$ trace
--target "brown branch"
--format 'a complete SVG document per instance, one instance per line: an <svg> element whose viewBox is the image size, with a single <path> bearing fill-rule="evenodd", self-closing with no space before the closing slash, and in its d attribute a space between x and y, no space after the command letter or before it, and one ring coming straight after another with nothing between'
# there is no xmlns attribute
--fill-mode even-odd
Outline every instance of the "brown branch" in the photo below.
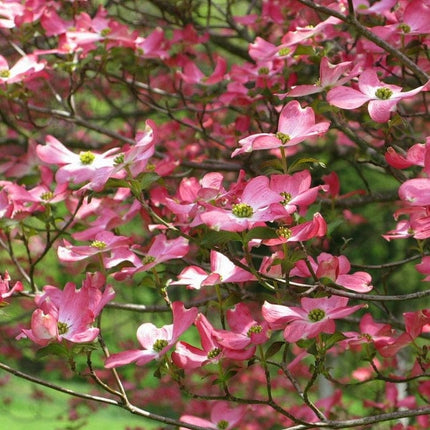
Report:
<svg viewBox="0 0 430 430"><path fill-rule="evenodd" d="M161 423L187 428L193 430L207 430L205 428L170 418L154 414L131 404L123 404L115 400L109 398L78 392L33 376L13 368L1 362L0 363L0 368L13 375L26 380L59 392L61 392L71 396L88 400L120 407L136 415L138 415L154 421L163 422Z"/></svg>

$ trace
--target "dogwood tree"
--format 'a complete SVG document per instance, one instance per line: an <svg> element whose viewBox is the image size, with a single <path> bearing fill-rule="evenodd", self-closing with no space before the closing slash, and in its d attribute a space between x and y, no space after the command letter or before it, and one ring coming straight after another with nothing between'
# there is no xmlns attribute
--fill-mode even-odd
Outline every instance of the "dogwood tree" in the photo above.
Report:
<svg viewBox="0 0 430 430"><path fill-rule="evenodd" d="M96 406L124 409L159 428L204 429L254 429L367 428L420 429L430 427L429 277L430 273L430 139L428 97L430 86L430 0L256 0L158 0L134 1L4 0L0 2L0 175L1 315L0 370ZM37 374L21 363L37 363ZM85 389L70 388L77 379ZM70 419L80 420L76 409Z"/></svg>

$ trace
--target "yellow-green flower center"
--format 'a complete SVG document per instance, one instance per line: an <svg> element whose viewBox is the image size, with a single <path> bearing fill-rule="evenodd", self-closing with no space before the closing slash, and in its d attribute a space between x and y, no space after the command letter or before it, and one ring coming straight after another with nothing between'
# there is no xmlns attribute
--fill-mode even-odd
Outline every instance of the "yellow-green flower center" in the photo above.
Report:
<svg viewBox="0 0 430 430"><path fill-rule="evenodd" d="M407 34L408 33L412 30L411 29L409 25L405 23L401 23L398 27L402 32Z"/></svg>
<svg viewBox="0 0 430 430"><path fill-rule="evenodd" d="M61 335L67 333L69 327L68 327L67 323L61 322L59 321L57 324L58 329L58 333Z"/></svg>
<svg viewBox="0 0 430 430"><path fill-rule="evenodd" d="M382 100L386 100L390 99L393 94L392 90L386 87L381 87L376 90L375 95L378 98Z"/></svg>
<svg viewBox="0 0 430 430"><path fill-rule="evenodd" d="M277 132L275 135L275 137L279 139L284 146L288 141L292 140L291 139L290 136L286 134L281 132Z"/></svg>
<svg viewBox="0 0 430 430"><path fill-rule="evenodd" d="M247 336L250 337L251 337L252 334L258 334L262 332L262 326L257 324L251 327L250 328L247 333Z"/></svg>
<svg viewBox="0 0 430 430"><path fill-rule="evenodd" d="M110 28L106 28L102 30L101 33L102 36L105 37L110 34L112 30Z"/></svg>
<svg viewBox="0 0 430 430"><path fill-rule="evenodd" d="M156 259L156 258L150 255L147 255L143 258L142 263L145 264L149 264L155 261Z"/></svg>
<svg viewBox="0 0 430 430"><path fill-rule="evenodd" d="M40 196L41 199L45 201L49 201L50 200L54 197L54 193L51 191L47 191L43 193Z"/></svg>
<svg viewBox="0 0 430 430"><path fill-rule="evenodd" d="M282 202L280 202L284 205L287 205L291 200L292 199L292 195L290 193L286 192L282 192L280 193L283 198Z"/></svg>
<svg viewBox="0 0 430 430"><path fill-rule="evenodd" d="M284 56L288 55L291 51L291 49L287 47L282 47L284 48L280 48L278 52L279 56Z"/></svg>
<svg viewBox="0 0 430 430"><path fill-rule="evenodd" d="M249 205L245 203L237 203L239 204L234 204L232 208L232 212L236 217L243 218L248 218L252 216L254 212L252 207Z"/></svg>
<svg viewBox="0 0 430 430"><path fill-rule="evenodd" d="M361 336L364 339L368 342L371 342L372 341L372 337L371 335L366 333L362 333Z"/></svg>
<svg viewBox="0 0 430 430"><path fill-rule="evenodd" d="M209 351L207 355L208 359L212 359L216 357L221 353L221 349L216 347Z"/></svg>
<svg viewBox="0 0 430 430"><path fill-rule="evenodd" d="M222 420L217 423L217 428L220 430L224 430L228 428L229 424L229 422L225 420Z"/></svg>
<svg viewBox="0 0 430 430"><path fill-rule="evenodd" d="M8 78L10 75L10 70L6 69L2 69L4 70L0 70L0 77L3 78Z"/></svg>
<svg viewBox="0 0 430 430"><path fill-rule="evenodd" d="M267 67L262 67L258 70L258 74L261 75L267 75L269 72L269 68Z"/></svg>
<svg viewBox="0 0 430 430"><path fill-rule="evenodd" d="M106 248L107 244L103 241L97 240L95 240L91 243L91 247L93 247L101 250L105 248Z"/></svg>
<svg viewBox="0 0 430 430"><path fill-rule="evenodd" d="M122 153L120 154L114 158L114 165L119 165L123 163L124 163L124 153Z"/></svg>
<svg viewBox="0 0 430 430"><path fill-rule="evenodd" d="M325 316L326 315L324 310L317 308L312 310L308 313L308 319L312 322L317 322L322 320Z"/></svg>
<svg viewBox="0 0 430 430"><path fill-rule="evenodd" d="M90 151L84 151L86 152L81 152L79 155L81 163L85 165L93 164L91 163L95 160L95 155Z"/></svg>
<svg viewBox="0 0 430 430"><path fill-rule="evenodd" d="M164 339L157 339L154 343L152 349L157 352L161 352L168 344L168 341Z"/></svg>
<svg viewBox="0 0 430 430"><path fill-rule="evenodd" d="M285 226L281 226L276 230L276 234L281 238L286 239L290 238L292 233L290 228L289 228Z"/></svg>

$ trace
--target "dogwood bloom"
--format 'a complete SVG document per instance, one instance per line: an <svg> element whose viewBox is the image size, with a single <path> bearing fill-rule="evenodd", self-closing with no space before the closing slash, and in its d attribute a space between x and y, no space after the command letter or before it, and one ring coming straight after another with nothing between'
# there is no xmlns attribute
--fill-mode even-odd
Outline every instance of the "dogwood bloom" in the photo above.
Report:
<svg viewBox="0 0 430 430"><path fill-rule="evenodd" d="M264 343L268 340L270 333L267 321L257 322L252 316L249 308L243 303L239 303L232 309L227 310L226 315L227 322L231 329L231 331L218 329L216 333L218 337L218 341L223 347L236 350L242 350L251 345L256 345Z"/></svg>
<svg viewBox="0 0 430 430"><path fill-rule="evenodd" d="M246 406L242 405L233 407L227 402L220 401L215 403L212 408L209 420L189 415L184 415L180 417L181 421L208 429L221 430L232 430L238 425L245 414L246 410ZM183 426L179 430L186 430Z"/></svg>
<svg viewBox="0 0 430 430"><path fill-rule="evenodd" d="M307 169L290 175L272 175L270 178L270 188L274 191L278 192L282 197L281 205L282 203L289 215L297 211L303 216L306 212L307 208L316 200L319 190L327 188L328 187L320 186L310 187L312 180L310 172Z"/></svg>
<svg viewBox="0 0 430 430"><path fill-rule="evenodd" d="M315 212L311 221L305 222L292 227L291 228L283 225L276 230L278 237L273 239L269 239L263 240L263 243L269 246L279 245L280 244L290 242L302 242L318 237L322 237L326 235L327 231L327 225L324 219L319 212Z"/></svg>
<svg viewBox="0 0 430 430"><path fill-rule="evenodd" d="M194 321L198 313L198 309L194 307L189 309L185 308L182 302L174 302L172 305L173 323L159 328L151 323L145 323L140 326L137 331L137 338L143 349L129 350L120 352L112 355L105 360L105 368L112 368L129 364L134 362L138 365L143 365L155 359L159 359L171 349L178 339L191 325Z"/></svg>
<svg viewBox="0 0 430 430"><path fill-rule="evenodd" d="M198 266L190 266L185 268L178 276L178 281L170 282L169 285L186 285L190 288L195 289L199 289L204 286L214 285L222 283L235 282L235 283L244 282L255 279L255 276L249 272L237 266L221 253L211 250L210 256L211 264L211 273L209 274Z"/></svg>
<svg viewBox="0 0 430 430"><path fill-rule="evenodd" d="M237 155L255 150L273 149L286 146L292 146L301 142L310 137L323 134L328 130L330 123L325 121L319 123L315 123L315 115L313 109L309 107L302 108L299 102L294 100L284 106L280 114L278 125L278 131L275 133L260 133L249 136L239 141L241 148L236 149L232 154L232 158Z"/></svg>
<svg viewBox="0 0 430 430"><path fill-rule="evenodd" d="M30 329L23 329L18 338L28 338L39 345L44 346L52 342L61 342L65 340L75 343L93 342L99 333L99 329L91 326L107 302L113 299L115 293L109 285L102 291L105 281L105 277L98 273L94 275L88 275L78 291L74 283L68 282L62 290L50 285L45 286L42 295L36 296L35 301L38 308L33 312Z"/></svg>
<svg viewBox="0 0 430 430"><path fill-rule="evenodd" d="M287 342L296 342L301 339L313 338L322 333L326 333L331 334L335 332L336 328L334 320L350 315L366 305L347 306L348 302L348 298L336 296L330 296L332 297L310 298L305 297L301 299L301 307L291 307L273 304L265 302L262 308L262 313L264 318L269 324L272 329L284 329L284 337Z"/></svg>
<svg viewBox="0 0 430 430"><path fill-rule="evenodd" d="M246 360L252 357L254 353L254 348L249 349L233 349L225 347L220 343L219 338L218 330L214 328L207 318L202 314L199 313L195 321L195 325L199 333L201 340L202 349L193 346L186 342L179 341L176 345L175 351L172 354L172 361L179 367L185 369L196 369L208 363L218 363L223 357L240 360Z"/></svg>
<svg viewBox="0 0 430 430"><path fill-rule="evenodd" d="M4 277L0 276L0 306L4 303L4 299L9 297L13 295L15 293L23 290L23 286L21 282L17 281L12 288L10 287L9 283L11 280L9 273L5 271Z"/></svg>
<svg viewBox="0 0 430 430"><path fill-rule="evenodd" d="M44 69L45 65L37 61L37 57L34 55L26 55L20 58L13 67L9 68L8 62L4 57L0 55L0 84L10 84L23 81L33 76L37 73Z"/></svg>
<svg viewBox="0 0 430 430"><path fill-rule="evenodd" d="M395 111L397 105L400 100L414 96L425 88L427 84L421 86L409 91L403 92L401 87L390 84L386 84L378 79L376 69L366 69L360 76L358 80L358 90L353 88L341 86L331 89L327 95L327 101L331 104L342 109L354 109L359 107L369 101L368 108L370 117L377 122L383 123L389 120L391 112Z"/></svg>
<svg viewBox="0 0 430 430"><path fill-rule="evenodd" d="M250 180L245 187L241 196L238 196L238 202L232 205L231 209L227 209L212 207L208 206L209 210L201 214L201 219L203 223L216 230L236 231L236 232L248 229L261 222L272 221L286 215L286 211L280 203L282 198L280 194L273 191L269 188L269 179L264 176L259 176Z"/></svg>
<svg viewBox="0 0 430 430"><path fill-rule="evenodd" d="M49 164L54 164L59 167L55 175L56 179L59 184L68 183L73 183L80 184L88 182L86 187L97 191L101 190L111 175L116 171L115 166L116 163L114 154L118 152L119 148L113 148L102 154L95 153L91 151L81 151L78 155L66 148L63 144L54 137L50 135L46 137L46 145L37 145L36 151L40 159Z"/></svg>
<svg viewBox="0 0 430 430"><path fill-rule="evenodd" d="M366 272L358 271L352 274L349 274L351 267L349 260L344 256L342 255L338 257L324 252L317 257L317 263L310 257L308 261L317 277L320 279L326 278L343 287L350 290L362 293L366 293L372 290L373 286L371 284L372 280L371 275ZM291 272L291 276L307 277L311 277L311 274L305 260L299 260Z"/></svg>
<svg viewBox="0 0 430 430"><path fill-rule="evenodd" d="M317 83L310 85L301 85L295 86L284 96L293 97L297 97L324 92L336 86L342 85L350 80L359 73L356 66L352 71L352 62L348 61L334 65L329 62L327 57L322 57L320 64L320 77ZM346 72L347 76L343 76Z"/></svg>

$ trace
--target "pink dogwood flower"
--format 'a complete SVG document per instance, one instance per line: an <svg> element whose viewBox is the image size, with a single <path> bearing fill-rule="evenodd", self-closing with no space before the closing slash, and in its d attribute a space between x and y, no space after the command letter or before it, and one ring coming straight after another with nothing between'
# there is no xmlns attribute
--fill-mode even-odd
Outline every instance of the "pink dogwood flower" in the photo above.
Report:
<svg viewBox="0 0 430 430"><path fill-rule="evenodd" d="M0 84L10 84L20 82L33 77L38 73L43 70L45 66L44 63L38 62L37 57L30 54L22 57L17 61L13 67L9 68L8 62L4 57L0 55Z"/></svg>
<svg viewBox="0 0 430 430"><path fill-rule="evenodd" d="M302 108L299 102L294 100L285 105L280 114L278 125L278 131L275 133L260 133L249 136L239 141L240 148L236 149L232 154L232 157L257 150L273 149L282 147L295 145L310 137L323 134L328 130L330 123L326 121L316 123L314 111L311 107Z"/></svg>
<svg viewBox="0 0 430 430"><path fill-rule="evenodd" d="M193 346L186 342L179 341L176 345L175 351L172 354L172 361L179 367L185 369L195 369L210 363L217 363L223 358L228 358L240 360L246 360L253 356L254 352L254 348L237 350L224 347L219 341L219 336L218 332L203 314L198 314L195 324L200 335L201 341L202 349Z"/></svg>
<svg viewBox="0 0 430 430"><path fill-rule="evenodd" d="M102 154L95 153L91 151L81 151L79 155L68 149L59 141L54 137L49 135L46 138L47 145L38 145L36 151L40 159L49 164L53 164L59 167L55 175L56 179L59 184L68 183L74 183L78 184L87 183L86 187L98 191L102 189L109 178L116 171L115 166L115 162L116 156L113 155L118 152L119 148L113 148Z"/></svg>
<svg viewBox="0 0 430 430"><path fill-rule="evenodd" d="M185 268L178 276L178 281L170 282L169 285L186 285L190 288L195 289L199 289L204 286L216 285L222 283L226 283L230 282L239 283L254 280L256 277L249 272L237 266L221 253L211 250L210 256L211 264L211 273L209 274L198 266L190 266Z"/></svg>
<svg viewBox="0 0 430 430"><path fill-rule="evenodd" d="M226 430L232 430L238 425L245 414L247 406L241 405L233 407L227 402L220 401L215 403L212 408L209 420L190 415L182 415L180 418L181 421L208 429L219 430L221 429ZM180 427L180 430L187 430L183 427Z"/></svg>
<svg viewBox="0 0 430 430"><path fill-rule="evenodd" d="M430 205L430 178L414 178L404 182L399 188L399 196L402 200L407 202L410 206L426 206Z"/></svg>
<svg viewBox="0 0 430 430"><path fill-rule="evenodd" d="M349 260L344 256L342 255L338 257L322 252L317 259L317 264L310 256L309 262L312 267L314 272L319 279L323 279L326 278L347 289L362 293L367 293L373 289L371 275L366 272L359 271L352 274L349 274L351 267ZM291 272L291 276L307 277L311 277L311 274L305 260L299 260Z"/></svg>
<svg viewBox="0 0 430 430"><path fill-rule="evenodd" d="M4 277L0 276L0 306L4 305L5 304L4 299L11 297L14 293L21 291L23 291L23 286L21 282L17 281L12 288L11 288L9 284L11 280L10 274L6 271L5 272Z"/></svg>
<svg viewBox="0 0 430 430"><path fill-rule="evenodd" d="M301 307L291 307L273 304L265 302L262 308L263 317L269 324L272 329L284 329L284 338L289 342L296 342L301 339L314 338L321 333L326 333L331 334L335 332L336 328L334 320L342 318L351 314L365 306L363 305L348 306L348 298L336 296L330 296L332 297L310 298L305 297L301 299Z"/></svg>
<svg viewBox="0 0 430 430"><path fill-rule="evenodd" d="M358 67L354 67L351 71L352 66L352 62L348 61L334 65L329 62L327 57L323 57L320 63L320 78L316 84L308 85L301 85L295 86L284 96L293 97L298 97L327 91L334 87L343 85L358 74ZM346 73L346 76L342 76Z"/></svg>
<svg viewBox="0 0 430 430"><path fill-rule="evenodd" d="M274 191L278 192L282 197L281 205L283 204L288 214L291 214L297 211L303 216L306 212L307 208L316 200L319 189L326 189L322 186L311 187L312 176L307 169L290 175L272 175L270 178L270 188Z"/></svg>
<svg viewBox="0 0 430 430"><path fill-rule="evenodd" d="M269 246L273 246L290 242L301 242L310 240L316 237L322 237L326 235L327 231L327 225L324 219L320 213L316 212L311 221L306 222L290 227L282 225L276 231L278 238L263 240L263 243Z"/></svg>
<svg viewBox="0 0 430 430"><path fill-rule="evenodd" d="M43 294L36 296L35 301L38 308L33 312L30 329L23 329L19 338L27 337L38 345L45 346L52 342L62 342L63 339L73 343L85 343L94 341L100 330L92 325L108 301L109 302L116 295L111 286L106 286L102 292L105 281L104 275L98 273L93 275L87 275L80 289L76 290L75 284L68 282L62 290L50 285L44 287Z"/></svg>
<svg viewBox="0 0 430 430"><path fill-rule="evenodd" d="M327 101L331 104L342 109L354 109L359 107L369 101L368 108L370 117L376 122L383 123L389 120L391 112L394 112L399 101L413 96L425 89L428 83L409 91L403 92L401 87L390 84L386 84L378 79L376 69L366 69L360 76L358 80L358 90L353 88L341 86L331 89L327 95Z"/></svg>
<svg viewBox="0 0 430 430"><path fill-rule="evenodd" d="M96 234L90 245L81 245L75 246L64 240L62 245L59 246L57 250L58 257L62 262L69 263L73 263L87 259L99 254L102 254L104 263L108 263L111 252L119 248L129 249L131 242L131 238L124 236L117 236L111 232L107 231L103 231Z"/></svg>
<svg viewBox="0 0 430 430"><path fill-rule="evenodd" d="M223 347L235 350L243 350L251 345L256 345L265 343L268 339L270 335L269 327L267 321L257 322L252 316L250 310L244 303L237 303L233 309L227 310L226 315L227 322L231 329L231 331L218 329L216 332L218 341Z"/></svg>
<svg viewBox="0 0 430 430"><path fill-rule="evenodd" d="M114 368L135 362L138 365L143 365L153 360L161 358L164 355L171 349L178 339L193 323L198 313L198 309L194 307L189 309L185 308L182 302L176 302L172 303L173 323L159 328L151 323L145 323L140 326L137 331L137 338L143 349L139 349L123 351L112 355L105 360L105 368Z"/></svg>
<svg viewBox="0 0 430 430"><path fill-rule="evenodd" d="M271 190L269 186L269 179L264 176L259 176L250 180L244 189L236 204L233 204L230 210L220 208L210 207L208 211L201 214L201 219L203 223L216 230L236 231L237 232L251 228L260 222L272 221L286 215L286 211L280 203L282 198L280 194Z"/></svg>
<svg viewBox="0 0 430 430"><path fill-rule="evenodd" d="M121 248L114 250L112 258L108 261L111 267L116 264L120 264L124 260L130 261L134 267L125 267L119 272L114 275L115 279L120 280L140 272L149 270L161 263L170 260L184 257L188 253L189 249L188 240L181 236L170 240L163 234L158 234L153 241L149 249L144 254L143 258L139 259L136 254L140 254L140 251L137 246L130 249L134 252Z"/></svg>

